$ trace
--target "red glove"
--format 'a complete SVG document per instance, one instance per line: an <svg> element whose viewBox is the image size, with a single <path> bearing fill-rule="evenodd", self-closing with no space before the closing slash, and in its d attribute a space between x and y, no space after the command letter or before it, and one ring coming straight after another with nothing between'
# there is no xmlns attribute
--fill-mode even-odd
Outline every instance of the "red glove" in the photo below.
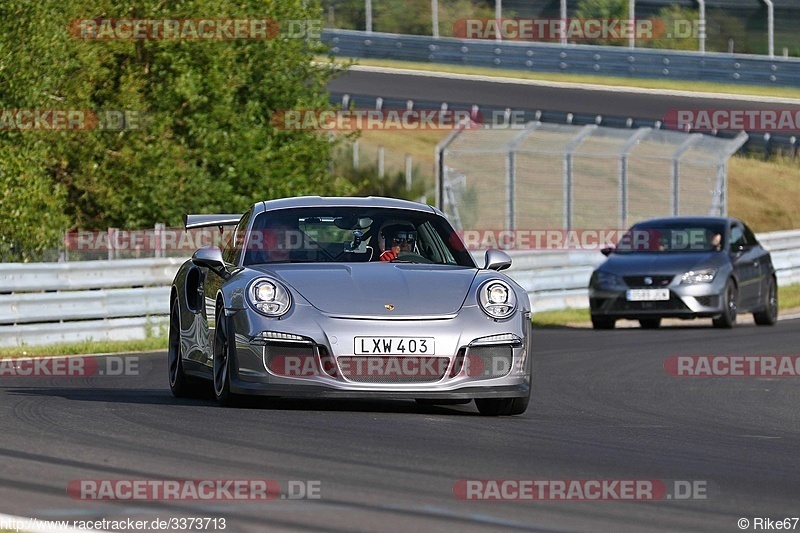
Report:
<svg viewBox="0 0 800 533"><path fill-rule="evenodd" d="M398 253L390 249L385 251L381 254L380 259L382 261L390 261L397 258L398 254Z"/></svg>

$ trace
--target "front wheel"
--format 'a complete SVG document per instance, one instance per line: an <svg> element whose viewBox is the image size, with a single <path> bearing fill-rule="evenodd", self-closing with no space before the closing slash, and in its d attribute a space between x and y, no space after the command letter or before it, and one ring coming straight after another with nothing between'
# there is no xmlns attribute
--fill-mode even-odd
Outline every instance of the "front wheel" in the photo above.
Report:
<svg viewBox="0 0 800 533"><path fill-rule="evenodd" d="M778 316L778 292L776 282L774 278L770 278L770 279L766 293L766 300L763 310L753 314L754 320L756 324L762 326L767 325L771 326L776 324Z"/></svg>
<svg viewBox="0 0 800 533"><path fill-rule="evenodd" d="M614 329L615 327L616 319L612 318L600 316L592 316L591 318L592 324L594 329L607 330Z"/></svg>
<svg viewBox="0 0 800 533"><path fill-rule="evenodd" d="M486 416L511 416L523 414L527 409L529 401L529 396L517 398L502 398L498 399L488 398L476 398L475 403L480 414Z"/></svg>
<svg viewBox="0 0 800 533"><path fill-rule="evenodd" d="M722 314L718 317L713 319L713 326L719 328L732 328L736 321L738 302L738 293L737 288L732 279L728 279L723 294L723 307Z"/></svg>
<svg viewBox="0 0 800 533"><path fill-rule="evenodd" d="M230 365L231 363L228 326L226 317L223 310L217 310L213 359L213 380L215 397L218 403L223 406L233 406L237 397L230 390Z"/></svg>

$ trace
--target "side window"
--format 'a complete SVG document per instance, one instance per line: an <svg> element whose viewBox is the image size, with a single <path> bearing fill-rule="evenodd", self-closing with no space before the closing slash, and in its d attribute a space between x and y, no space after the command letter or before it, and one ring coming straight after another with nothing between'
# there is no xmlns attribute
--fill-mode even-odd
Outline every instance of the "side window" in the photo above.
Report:
<svg viewBox="0 0 800 533"><path fill-rule="evenodd" d="M252 213L252 209L243 215L223 252L223 259L226 263L233 264L238 264L245 239L249 221Z"/></svg>
<svg viewBox="0 0 800 533"><path fill-rule="evenodd" d="M738 251L739 246L743 246L747 244L744 233L742 227L737 224L731 226L731 234L730 247L731 251Z"/></svg>

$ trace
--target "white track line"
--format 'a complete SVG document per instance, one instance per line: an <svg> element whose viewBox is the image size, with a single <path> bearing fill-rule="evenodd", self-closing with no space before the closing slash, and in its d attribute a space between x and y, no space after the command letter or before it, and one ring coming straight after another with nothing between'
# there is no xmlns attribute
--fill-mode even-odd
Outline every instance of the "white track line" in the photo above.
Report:
<svg viewBox="0 0 800 533"><path fill-rule="evenodd" d="M800 105L800 98L773 97L709 92L628 87L629 86L612 86L584 83L561 82L468 74L455 73L360 65L353 65L348 68L349 71L374 73L394 74L471 81L476 81L503 84L523 85L553 88L587 90L613 92L625 94L641 94L659 96L673 96L686 98L726 100L731 101L789 104L794 105Z"/></svg>

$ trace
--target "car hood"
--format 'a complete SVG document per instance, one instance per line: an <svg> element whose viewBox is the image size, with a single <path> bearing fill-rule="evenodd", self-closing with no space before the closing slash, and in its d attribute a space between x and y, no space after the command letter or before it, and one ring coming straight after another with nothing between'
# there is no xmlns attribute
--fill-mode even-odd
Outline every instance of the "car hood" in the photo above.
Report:
<svg viewBox="0 0 800 533"><path fill-rule="evenodd" d="M632 253L613 253L599 268L605 271L619 275L675 275L702 268L716 268L723 262L725 254L718 252L694 252L688 253L666 252L634 252Z"/></svg>
<svg viewBox="0 0 800 533"><path fill-rule="evenodd" d="M256 270L272 275L285 283L320 311L332 316L347 317L375 317L396 318L412 316L432 316L453 315L459 311L469 291L476 274L477 269L454 266L372 262L349 264L277 264L252 267Z"/></svg>

